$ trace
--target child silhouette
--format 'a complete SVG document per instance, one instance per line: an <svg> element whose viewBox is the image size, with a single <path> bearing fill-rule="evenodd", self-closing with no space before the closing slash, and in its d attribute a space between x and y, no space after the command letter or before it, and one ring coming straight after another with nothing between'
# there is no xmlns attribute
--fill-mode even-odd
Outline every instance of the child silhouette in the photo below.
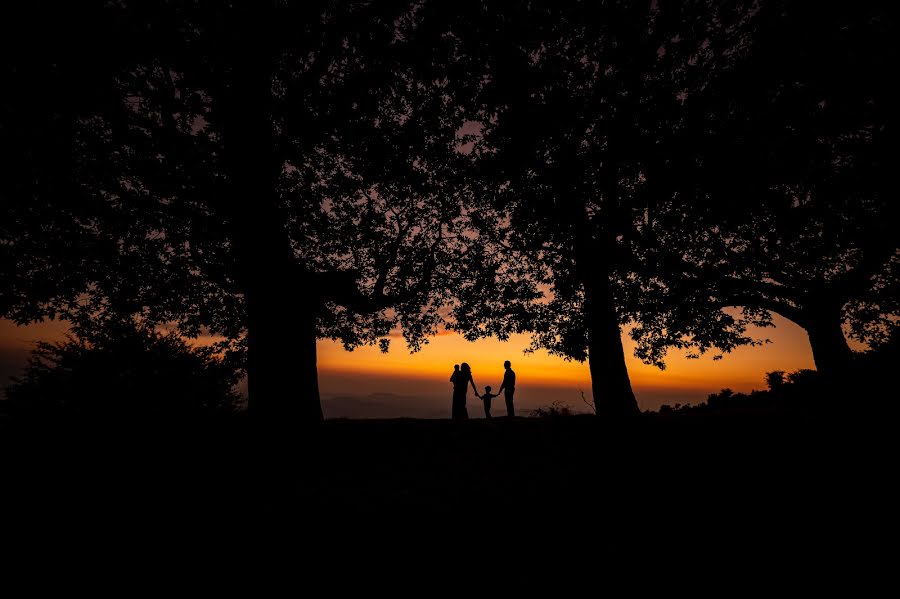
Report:
<svg viewBox="0 0 900 599"><path fill-rule="evenodd" d="M454 366L454 371L450 378L450 383L455 383L457 379L460 375L460 367L457 363Z"/></svg>
<svg viewBox="0 0 900 599"><path fill-rule="evenodd" d="M491 387L486 385L484 394L480 396L484 403L485 418L490 420L491 416L490 409L491 411L491 399L500 395L498 394L491 394Z"/></svg>

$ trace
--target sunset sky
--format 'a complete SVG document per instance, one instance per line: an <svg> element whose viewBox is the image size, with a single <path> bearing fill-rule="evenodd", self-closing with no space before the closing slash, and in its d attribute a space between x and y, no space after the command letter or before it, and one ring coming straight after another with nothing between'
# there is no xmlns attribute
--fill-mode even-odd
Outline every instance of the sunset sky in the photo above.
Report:
<svg viewBox="0 0 900 599"><path fill-rule="evenodd" d="M502 380L504 360L511 360L518 379L516 398L517 409L524 413L557 400L581 410L588 410L581 398L581 391L590 400L591 388L587 364L565 361L542 352L527 355L522 352L528 345L528 337L521 334L504 343L492 339L469 343L456 334L445 333L433 338L420 352L411 355L404 347L402 338L395 338L387 355L372 347L346 352L338 342L319 341L319 378L326 417L449 417L451 390L449 379L453 365L465 361L471 365L475 382L481 392L486 384L496 391ZM695 360L687 359L677 352L670 352L665 372L644 364L632 356L633 343L624 335L631 380L641 409L656 409L664 403L702 403L708 394L726 387L739 391L764 388L764 375L768 371L813 368L813 360L805 333L792 323L776 316L776 327L760 331L757 336L769 338L772 342L758 347L741 348L715 362L710 355ZM19 327L0 319L0 374L4 387L8 377L20 372L34 343L43 339L59 339L66 330L64 323L54 322ZM468 406L471 417L482 417L482 408L470 391ZM504 413L502 405L498 405L493 412Z"/></svg>

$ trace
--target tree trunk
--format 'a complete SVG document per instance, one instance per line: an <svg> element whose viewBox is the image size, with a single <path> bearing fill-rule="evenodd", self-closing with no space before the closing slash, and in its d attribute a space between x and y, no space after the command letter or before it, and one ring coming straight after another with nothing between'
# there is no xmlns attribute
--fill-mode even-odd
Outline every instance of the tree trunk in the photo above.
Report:
<svg viewBox="0 0 900 599"><path fill-rule="evenodd" d="M318 387L317 370L315 307L297 296L296 285L278 279L285 273L271 273L276 280L272 285L260 280L247 295L248 351L247 367L248 375L249 411L253 416L262 420L287 424L300 424L319 421L323 418Z"/></svg>
<svg viewBox="0 0 900 599"><path fill-rule="evenodd" d="M249 410L254 416L284 425L319 421L323 418L318 388L316 358L316 297L304 279L304 271L297 264L280 210L275 185L282 169L275 147L271 114L271 71L274 58L264 39L252 33L233 45L230 57L231 77L225 97L223 126L228 187L225 201L230 226L237 282L244 295L248 336L248 378Z"/></svg>
<svg viewBox="0 0 900 599"><path fill-rule="evenodd" d="M819 311L805 319L805 326L809 339L817 372L818 371L828 378L844 374L852 359L852 352L843 333L839 309L826 311Z"/></svg>
<svg viewBox="0 0 900 599"><path fill-rule="evenodd" d="M609 276L610 270L595 244L581 239L579 243L580 248L576 255L585 295L584 307L588 341L588 357L594 405L598 416L617 418L640 413L632 388L625 360L624 349ZM585 232L578 236L586 236Z"/></svg>

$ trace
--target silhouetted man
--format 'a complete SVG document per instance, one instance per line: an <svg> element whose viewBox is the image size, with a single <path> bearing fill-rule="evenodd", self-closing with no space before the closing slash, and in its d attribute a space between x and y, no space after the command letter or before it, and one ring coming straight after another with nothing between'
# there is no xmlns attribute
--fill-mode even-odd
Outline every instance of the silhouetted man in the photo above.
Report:
<svg viewBox="0 0 900 599"><path fill-rule="evenodd" d="M505 390L505 399L508 417L513 417L515 414L513 399L515 388L516 377L515 373L511 368L511 362L507 360L504 363L505 372L502 384L498 391L498 395Z"/></svg>

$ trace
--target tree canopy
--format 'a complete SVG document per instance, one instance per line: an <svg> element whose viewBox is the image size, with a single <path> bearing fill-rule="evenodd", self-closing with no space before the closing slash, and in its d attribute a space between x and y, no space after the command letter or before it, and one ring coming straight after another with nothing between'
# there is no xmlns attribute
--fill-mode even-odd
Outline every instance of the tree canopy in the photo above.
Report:
<svg viewBox="0 0 900 599"><path fill-rule="evenodd" d="M113 23L135 34L119 55L91 67L89 85L97 93L54 121L48 142L62 154L71 150L61 174L53 161L26 164L37 171L35 189L13 188L5 208L2 271L11 286L2 298L2 314L24 322L50 316L137 314L147 323L173 323L188 336L208 331L248 345L251 403L278 411L290 401L279 398L299 386L306 415L321 415L315 373L315 338L339 338L347 347L376 342L387 349L387 333L397 325L414 348L437 329L465 223L464 187L449 185L464 116L457 99L444 91L459 74L452 54L459 41L431 23L442 15L404 5L243 3L215 9L198 2L151 10L112 4L97 10L108 28ZM52 43L46 56L11 65L15 75L62 62L70 70L58 85L79 86L78 66L65 61L66 43Z"/></svg>
<svg viewBox="0 0 900 599"><path fill-rule="evenodd" d="M488 198L510 224L494 235L499 251L507 250L510 262L530 264L527 277L543 284L547 296L524 310L498 314L487 312L475 294L457 310L457 318L477 334L476 322L498 319L510 329L531 331L537 347L568 358L590 361L595 400L601 413L637 410L624 361L620 325L634 325L641 358L662 365L667 347L726 350L753 341L744 334L751 317L735 317L687 289L663 282L645 267L647 255L642 240L647 228L658 228L676 236L693 200L679 171L689 159L683 152L689 112L685 102L731 66L743 49L753 19L746 6L717 7L706 2L642 5L574 3L563 7L546 3L523 3L504 24L498 47L485 50L489 57L480 99L487 118L474 158L486 176ZM657 296L678 293L681 311L670 310Z"/></svg>
<svg viewBox="0 0 900 599"><path fill-rule="evenodd" d="M840 326L862 341L884 340L897 325L898 242L891 179L897 99L887 73L896 61L895 19L882 9L812 8L785 2L517 3L270 2L215 4L197 1L161 5L94 2L40 14L40 7L20 7L20 30L3 40L2 75L14 91L0 100L0 154L8 168L0 182L0 314L21 323L48 318L131 320L147 327L169 325L184 335L219 334L246 357L251 411L285 422L321 420L316 364L316 338L338 339L348 348L374 343L387 350L389 333L398 328L413 351L444 326L473 338L530 332L534 348L589 363L598 415L622 415L637 412L621 339L623 326L631 332L641 359L661 366L670 347L698 353L754 343L747 326L769 324L775 311L808 330L818 367L837 370L850 354Z"/></svg>
<svg viewBox="0 0 900 599"><path fill-rule="evenodd" d="M691 130L697 133L690 150L694 163L687 171L696 197L687 226L679 227L680 235L661 235L647 241L663 278L683 277L696 291L728 306L745 306L760 313L775 312L795 322L808 331L817 369L835 373L846 367L851 354L841 327L864 343L886 339L897 322L897 265L900 242L896 228L897 212L891 193L890 149L896 140L896 93L882 75L897 58L891 34L895 25L888 13L878 9L864 9L851 15L837 7L811 9L771 1L761 6L753 42L733 70L717 80L691 115Z"/></svg>

